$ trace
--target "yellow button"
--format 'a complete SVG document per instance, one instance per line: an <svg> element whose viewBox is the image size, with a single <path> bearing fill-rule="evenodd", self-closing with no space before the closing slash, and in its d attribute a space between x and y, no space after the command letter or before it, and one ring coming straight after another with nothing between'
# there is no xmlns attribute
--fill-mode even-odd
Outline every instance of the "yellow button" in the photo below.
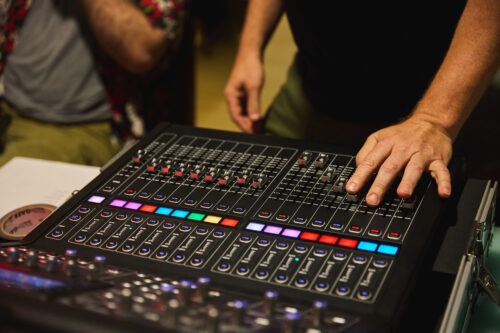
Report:
<svg viewBox="0 0 500 333"><path fill-rule="evenodd" d="M208 215L210 216L206 216L203 221L209 223L211 223L216 224L220 222L222 218L218 216L214 216Z"/></svg>

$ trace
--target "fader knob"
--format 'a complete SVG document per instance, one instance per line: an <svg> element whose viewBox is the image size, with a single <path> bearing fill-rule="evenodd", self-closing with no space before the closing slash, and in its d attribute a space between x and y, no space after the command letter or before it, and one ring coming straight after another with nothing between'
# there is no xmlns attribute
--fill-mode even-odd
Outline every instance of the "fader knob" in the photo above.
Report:
<svg viewBox="0 0 500 333"><path fill-rule="evenodd" d="M324 167L328 160L328 156L326 154L322 153L321 152L313 163L316 168L320 169Z"/></svg>
<svg viewBox="0 0 500 333"><path fill-rule="evenodd" d="M303 152L303 154L298 158L297 163L300 166L307 166L309 164L311 157L311 153L309 152Z"/></svg>
<svg viewBox="0 0 500 333"><path fill-rule="evenodd" d="M213 307L212 307L208 309L207 316L207 329L208 333L215 333L219 332L219 324L220 314L217 308Z"/></svg>
<svg viewBox="0 0 500 333"><path fill-rule="evenodd" d="M213 167L209 169L208 170L203 179L207 182L210 183L216 180L218 175L219 175L219 171L217 168L213 168Z"/></svg>
<svg viewBox="0 0 500 333"><path fill-rule="evenodd" d="M252 180L252 186L255 188L262 188L266 182L267 181L267 177L265 175L261 174L257 175L255 175Z"/></svg>
<svg viewBox="0 0 500 333"><path fill-rule="evenodd" d="M158 162L156 158L153 158L147 166L147 171L151 172L155 172L157 169Z"/></svg>
<svg viewBox="0 0 500 333"><path fill-rule="evenodd" d="M276 304L276 302L278 298L279 293L275 291L267 290L264 295L263 310L266 316L270 317L274 315Z"/></svg>
<svg viewBox="0 0 500 333"><path fill-rule="evenodd" d="M96 274L99 275L103 274L105 271L105 267L106 257L101 255L98 255L94 257L94 263L96 270Z"/></svg>
<svg viewBox="0 0 500 333"><path fill-rule="evenodd" d="M248 306L247 302L243 300L236 300L232 302L233 314L233 320L235 324L240 325L240 326L244 324L246 314Z"/></svg>
<svg viewBox="0 0 500 333"><path fill-rule="evenodd" d="M173 162L170 160L165 160L161 165L161 172L164 174L169 174L171 173L174 166Z"/></svg>
<svg viewBox="0 0 500 333"><path fill-rule="evenodd" d="M313 302L312 312L311 315L311 319L313 326L318 327L319 327L324 323L325 311L327 307L327 302L317 300Z"/></svg>
<svg viewBox="0 0 500 333"><path fill-rule="evenodd" d="M123 289L119 294L117 308L118 312L122 315L129 315L132 310L132 306L133 302L132 297L132 291L129 289Z"/></svg>
<svg viewBox="0 0 500 333"><path fill-rule="evenodd" d="M136 163L140 163L142 161L143 155L143 151L139 149L134 156L133 155L132 161Z"/></svg>
<svg viewBox="0 0 500 333"><path fill-rule="evenodd" d="M179 316L180 308L180 304L178 300L176 299L171 299L167 304L166 310L166 314L167 324L170 326L175 326L178 320Z"/></svg>
<svg viewBox="0 0 500 333"><path fill-rule="evenodd" d="M27 267L32 268L34 268L36 264L38 261L38 251L36 250L29 250L26 257L26 263Z"/></svg>
<svg viewBox="0 0 500 333"><path fill-rule="evenodd" d="M299 333L301 315L300 312L296 312L288 311L285 313L284 324L284 332L287 333Z"/></svg>
<svg viewBox="0 0 500 333"><path fill-rule="evenodd" d="M208 277L199 277L197 280L197 292L199 302L203 304L207 302L209 293L210 278Z"/></svg>
<svg viewBox="0 0 500 333"><path fill-rule="evenodd" d="M73 259L68 259L66 261L63 269L65 274L69 277L73 277L75 275L77 268L77 264L75 260Z"/></svg>
<svg viewBox="0 0 500 333"><path fill-rule="evenodd" d="M17 263L17 262L19 258L19 250L15 247L9 247L7 250L7 259L8 263L13 264Z"/></svg>
<svg viewBox="0 0 500 333"><path fill-rule="evenodd" d="M76 257L77 251L73 249L67 249L65 252L65 256L66 260L73 259Z"/></svg>
<svg viewBox="0 0 500 333"><path fill-rule="evenodd" d="M58 264L57 257L53 255L48 255L47 257L46 264L45 268L47 272L54 272L57 268Z"/></svg>
<svg viewBox="0 0 500 333"><path fill-rule="evenodd" d="M179 282L179 287L178 285L179 291L179 298L178 298L182 306L186 306L190 304L193 293L194 284L191 281L183 280Z"/></svg>

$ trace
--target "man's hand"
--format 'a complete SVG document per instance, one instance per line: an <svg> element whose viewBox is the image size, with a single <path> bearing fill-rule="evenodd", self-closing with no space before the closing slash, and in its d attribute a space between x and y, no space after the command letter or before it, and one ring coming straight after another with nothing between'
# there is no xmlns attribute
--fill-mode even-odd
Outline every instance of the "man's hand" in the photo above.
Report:
<svg viewBox="0 0 500 333"><path fill-rule="evenodd" d="M397 194L404 199L411 196L423 172L429 172L438 185L438 194L444 198L450 197L451 191L450 175L447 165L452 155L452 138L443 127L429 120L417 116L413 116L408 119L396 125L385 128L370 135L356 157L357 169L347 183L346 190L350 193L357 193L372 176L374 172L378 172L372 185L366 194L366 202L370 207L379 205L383 197L399 173L404 170L403 178L397 188Z"/></svg>
<svg viewBox="0 0 500 333"><path fill-rule="evenodd" d="M260 130L262 123L260 108L260 95L264 80L263 64L259 56L254 56L244 55L237 58L224 91L225 98L227 103L232 120L246 133L254 133Z"/></svg>

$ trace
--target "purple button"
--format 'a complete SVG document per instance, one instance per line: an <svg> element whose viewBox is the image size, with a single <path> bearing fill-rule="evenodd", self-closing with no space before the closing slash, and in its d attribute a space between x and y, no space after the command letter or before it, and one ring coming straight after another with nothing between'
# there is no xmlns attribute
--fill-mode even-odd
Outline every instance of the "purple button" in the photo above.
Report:
<svg viewBox="0 0 500 333"><path fill-rule="evenodd" d="M291 229L287 228L282 232L282 236L284 236L292 238L298 238L301 232L302 231L295 229Z"/></svg>
<svg viewBox="0 0 500 333"><path fill-rule="evenodd" d="M268 225L264 230L265 233L274 234L280 234L283 228L281 227L276 226Z"/></svg>
<svg viewBox="0 0 500 333"><path fill-rule="evenodd" d="M105 199L105 197L95 195L95 196L90 197L88 200L88 202L99 203L103 202Z"/></svg>
<svg viewBox="0 0 500 333"><path fill-rule="evenodd" d="M123 207L127 202L127 201L116 199L114 200L109 204L110 206L119 207Z"/></svg>
<svg viewBox="0 0 500 333"><path fill-rule="evenodd" d="M129 202L129 203L125 205L125 208L133 210L135 210L139 209L142 205L141 203L133 202Z"/></svg>

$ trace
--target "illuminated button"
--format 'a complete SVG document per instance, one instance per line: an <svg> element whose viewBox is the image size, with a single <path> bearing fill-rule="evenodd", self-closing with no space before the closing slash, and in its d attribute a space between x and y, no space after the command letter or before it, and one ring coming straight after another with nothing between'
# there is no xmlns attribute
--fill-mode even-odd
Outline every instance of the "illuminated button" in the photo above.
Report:
<svg viewBox="0 0 500 333"><path fill-rule="evenodd" d="M325 291L329 288L329 284L325 282L317 282L314 287L317 291L321 291L319 292Z"/></svg>
<svg viewBox="0 0 500 333"><path fill-rule="evenodd" d="M142 205L141 203L133 202L129 202L123 207L125 208L133 210L138 210Z"/></svg>
<svg viewBox="0 0 500 333"><path fill-rule="evenodd" d="M373 261L373 264L375 267L382 268L386 267L388 263L387 262L385 259L377 259Z"/></svg>
<svg viewBox="0 0 500 333"><path fill-rule="evenodd" d="M350 288L347 286L345 286L341 285L343 286L338 286L335 290L336 294L340 296L345 296L349 294L350 292Z"/></svg>
<svg viewBox="0 0 500 333"><path fill-rule="evenodd" d="M248 243L253 239L250 236L246 235L243 235L239 238L240 242L246 243Z"/></svg>
<svg viewBox="0 0 500 333"><path fill-rule="evenodd" d="M300 239L312 241L316 241L319 237L319 234L310 232L303 232L300 237Z"/></svg>
<svg viewBox="0 0 500 333"><path fill-rule="evenodd" d="M194 212L190 214L187 217L187 219L192 220L199 221L203 220L203 219L205 216L205 214L195 213Z"/></svg>
<svg viewBox="0 0 500 333"><path fill-rule="evenodd" d="M183 232L187 232L191 230L191 226L187 225L181 225L179 228L179 230Z"/></svg>
<svg viewBox="0 0 500 333"><path fill-rule="evenodd" d="M180 218L185 218L189 213L188 211L180 210L176 210L171 213L172 218L173 217Z"/></svg>
<svg viewBox="0 0 500 333"><path fill-rule="evenodd" d="M216 210L221 211L226 211L228 209L228 205L223 203L221 203L217 205Z"/></svg>
<svg viewBox="0 0 500 333"><path fill-rule="evenodd" d="M285 228L281 234L283 236L293 238L298 238L302 231L295 229L286 228L286 230Z"/></svg>
<svg viewBox="0 0 500 333"><path fill-rule="evenodd" d="M58 238L62 237L64 233L63 230L59 229L57 229L53 231L52 234L53 237Z"/></svg>
<svg viewBox="0 0 500 333"><path fill-rule="evenodd" d="M149 219L147 223L148 226L154 226L158 225L158 220L156 219Z"/></svg>
<svg viewBox="0 0 500 333"><path fill-rule="evenodd" d="M127 253L132 251L134 248L134 246L130 244L124 244L126 245L122 246L122 251Z"/></svg>
<svg viewBox="0 0 500 333"><path fill-rule="evenodd" d="M78 211L83 214L87 213L88 211L89 213L90 208L82 206L83 207L80 207Z"/></svg>
<svg viewBox="0 0 500 333"><path fill-rule="evenodd" d="M245 229L248 230L255 231L259 232L263 230L265 226L265 224L253 222L250 222L246 227Z"/></svg>
<svg viewBox="0 0 500 333"><path fill-rule="evenodd" d="M103 191L108 192L109 192L113 191L114 187L112 186L106 185L108 186L103 187Z"/></svg>
<svg viewBox="0 0 500 333"><path fill-rule="evenodd" d="M219 271L224 272L228 271L230 269L231 265L227 263L220 263L217 268Z"/></svg>
<svg viewBox="0 0 500 333"><path fill-rule="evenodd" d="M138 254L139 252L139 255L143 256L147 256L150 252L150 248L148 247L143 247L139 250Z"/></svg>
<svg viewBox="0 0 500 333"><path fill-rule="evenodd" d="M143 217L141 216L134 216L131 218L131 222L135 223L139 223L143 221Z"/></svg>
<svg viewBox="0 0 500 333"><path fill-rule="evenodd" d="M401 238L401 234L397 232L390 232L387 237L394 240L399 240Z"/></svg>
<svg viewBox="0 0 500 333"><path fill-rule="evenodd" d="M276 248L280 249L281 250L287 249L290 246L287 243L283 242L277 242L276 244Z"/></svg>
<svg viewBox="0 0 500 333"><path fill-rule="evenodd" d="M277 214L276 219L276 220L281 221L287 221L289 219L289 215L285 214Z"/></svg>
<svg viewBox="0 0 500 333"><path fill-rule="evenodd" d="M215 224L219 223L220 222L222 218L218 216L215 216L209 215L205 217L203 221L204 222Z"/></svg>
<svg viewBox="0 0 500 333"><path fill-rule="evenodd" d="M338 239L338 237L327 235L323 235L319 238L319 242L328 244L332 244L332 245L336 243Z"/></svg>
<svg viewBox="0 0 500 333"><path fill-rule="evenodd" d="M165 195L161 194L156 194L153 198L154 200L161 201L165 199Z"/></svg>
<svg viewBox="0 0 500 333"><path fill-rule="evenodd" d="M397 253L398 249L398 247L396 246L381 244L376 251L383 254L394 255Z"/></svg>
<svg viewBox="0 0 500 333"><path fill-rule="evenodd" d="M351 227L350 225L349 232L354 233L359 233L363 230L362 229L360 226L352 225Z"/></svg>
<svg viewBox="0 0 500 333"><path fill-rule="evenodd" d="M101 212L101 216L107 218L105 217L110 217L112 214L112 212L107 210L105 210Z"/></svg>
<svg viewBox="0 0 500 333"><path fill-rule="evenodd" d="M108 204L111 206L118 207L123 207L127 202L128 201L116 199L112 201Z"/></svg>
<svg viewBox="0 0 500 333"><path fill-rule="evenodd" d="M381 235L381 231L378 229L373 228L368 231L368 235L372 236L377 237Z"/></svg>
<svg viewBox="0 0 500 333"><path fill-rule="evenodd" d="M303 217L295 217L294 220L295 223L300 224L304 224L307 220Z"/></svg>
<svg viewBox="0 0 500 333"><path fill-rule="evenodd" d="M298 245L294 247L294 251L298 253L304 253L306 252L308 248L306 246L300 245Z"/></svg>
<svg viewBox="0 0 500 333"><path fill-rule="evenodd" d="M258 245L263 246L268 246L270 242L268 241L270 240L264 239L259 239L258 244Z"/></svg>
<svg viewBox="0 0 500 333"><path fill-rule="evenodd" d="M80 220L81 218L81 216L77 214L73 214L69 219L71 221L75 222Z"/></svg>
<svg viewBox="0 0 500 333"><path fill-rule="evenodd" d="M158 250L155 255L156 258L159 259L163 259L167 256L167 252L163 250Z"/></svg>
<svg viewBox="0 0 500 333"><path fill-rule="evenodd" d="M372 242L362 241L360 241L357 247L360 250L368 251L372 252L376 250L377 246L377 244Z"/></svg>
<svg viewBox="0 0 500 333"><path fill-rule="evenodd" d="M102 239L101 241L101 238L97 237L95 237L90 240L90 244L95 246L101 243Z"/></svg>
<svg viewBox="0 0 500 333"><path fill-rule="evenodd" d="M139 193L139 197L142 198L148 198L151 194L149 192L143 191Z"/></svg>
<svg viewBox="0 0 500 333"><path fill-rule="evenodd" d="M318 257L324 257L326 255L327 251L325 249L317 248L314 251L314 255Z"/></svg>
<svg viewBox="0 0 500 333"><path fill-rule="evenodd" d="M343 227L343 225L339 223L334 223L330 225L330 228L334 230L341 230Z"/></svg>
<svg viewBox="0 0 500 333"><path fill-rule="evenodd" d="M105 197L99 196L91 196L88 200L88 202L97 203L102 203L105 199Z"/></svg>
<svg viewBox="0 0 500 333"><path fill-rule="evenodd" d="M131 189L128 189L124 191L124 194L128 196L131 196L135 194L135 190Z"/></svg>
<svg viewBox="0 0 500 333"><path fill-rule="evenodd" d="M190 260L190 265L195 266L199 266L203 263L203 259L198 257L195 257Z"/></svg>
<svg viewBox="0 0 500 333"><path fill-rule="evenodd" d="M235 219L225 218L220 224L225 226L234 227L239 223L239 220Z"/></svg>
<svg viewBox="0 0 500 333"><path fill-rule="evenodd" d="M160 207L156 209L155 213L160 215L164 215L166 216L170 214L173 210L173 209L165 207Z"/></svg>
<svg viewBox="0 0 500 333"><path fill-rule="evenodd" d="M372 294L369 290L365 289L362 289L358 291L356 296L357 296L358 299L363 300L369 300L371 298Z"/></svg>
<svg viewBox="0 0 500 333"><path fill-rule="evenodd" d="M158 208L157 206L149 205L143 205L140 209L140 211L149 212L153 212Z"/></svg>
<svg viewBox="0 0 500 333"><path fill-rule="evenodd" d="M269 234L272 234L279 235L283 228L281 227L269 225L262 231Z"/></svg>
<svg viewBox="0 0 500 333"><path fill-rule="evenodd" d="M179 203L181 199L180 197L176 196L171 196L168 201L172 203Z"/></svg>
<svg viewBox="0 0 500 333"><path fill-rule="evenodd" d="M184 205L189 206L194 206L197 202L196 200L192 199L187 199L186 201L185 199Z"/></svg>
<svg viewBox="0 0 500 333"><path fill-rule="evenodd" d="M262 279L260 280L266 279L269 275L270 274L266 271L260 270L255 273L255 277L258 279Z"/></svg>
<svg viewBox="0 0 500 333"><path fill-rule="evenodd" d="M367 259L366 257L357 255L353 257L353 262L358 264L362 264L366 263Z"/></svg>
<svg viewBox="0 0 500 333"><path fill-rule="evenodd" d="M333 255L334 259L340 261L342 261L346 259L347 257L345 253L341 252L335 252Z"/></svg>
<svg viewBox="0 0 500 333"><path fill-rule="evenodd" d="M208 209L212 207L213 203L208 201L205 201L201 203L200 206L201 208Z"/></svg>
<svg viewBox="0 0 500 333"><path fill-rule="evenodd" d="M356 247L356 246L358 243L358 241L356 240L344 238L341 238L338 244L340 246L352 248Z"/></svg>
<svg viewBox="0 0 500 333"><path fill-rule="evenodd" d="M177 263L183 262L185 260L185 256L182 254L178 254L174 255L174 256L172 260Z"/></svg>
<svg viewBox="0 0 500 333"><path fill-rule="evenodd" d="M236 272L239 275L243 276L248 274L249 273L249 269L247 267L241 266L243 267L239 267Z"/></svg>
<svg viewBox="0 0 500 333"><path fill-rule="evenodd" d="M312 224L313 227L323 227L325 225L325 221L317 219L313 221Z"/></svg>
<svg viewBox="0 0 500 333"><path fill-rule="evenodd" d="M81 234L80 234L76 236L74 240L75 240L75 242L79 243L83 242L86 238L86 236Z"/></svg>
<svg viewBox="0 0 500 333"><path fill-rule="evenodd" d="M166 221L168 222L164 222L162 226L165 229L171 229L175 226L174 223L170 222Z"/></svg>
<svg viewBox="0 0 500 333"><path fill-rule="evenodd" d="M258 215L259 217L264 218L269 218L271 216L271 212L270 211L262 210L264 211L260 211Z"/></svg>
<svg viewBox="0 0 500 333"><path fill-rule="evenodd" d="M208 229L203 227L199 227L197 228L196 229L196 234L201 235L203 235L207 234L208 230Z"/></svg>
<svg viewBox="0 0 500 333"><path fill-rule="evenodd" d="M223 231L217 230L215 232L214 230L213 236L217 238L222 238L226 235L225 234Z"/></svg>
<svg viewBox="0 0 500 333"><path fill-rule="evenodd" d="M306 287L308 283L308 280L305 278L298 278L297 280L296 278L294 285L295 283L295 286L302 288Z"/></svg>
<svg viewBox="0 0 500 333"><path fill-rule="evenodd" d="M106 243L106 248L111 249L115 248L117 246L117 242L113 240L111 240Z"/></svg>
<svg viewBox="0 0 500 333"><path fill-rule="evenodd" d="M126 219L128 217L127 214L122 213L118 213L116 216L116 219L120 221L122 221Z"/></svg>
<svg viewBox="0 0 500 333"><path fill-rule="evenodd" d="M288 277L284 274L278 274L277 276L276 274L275 281L282 284L287 282L288 281Z"/></svg>

